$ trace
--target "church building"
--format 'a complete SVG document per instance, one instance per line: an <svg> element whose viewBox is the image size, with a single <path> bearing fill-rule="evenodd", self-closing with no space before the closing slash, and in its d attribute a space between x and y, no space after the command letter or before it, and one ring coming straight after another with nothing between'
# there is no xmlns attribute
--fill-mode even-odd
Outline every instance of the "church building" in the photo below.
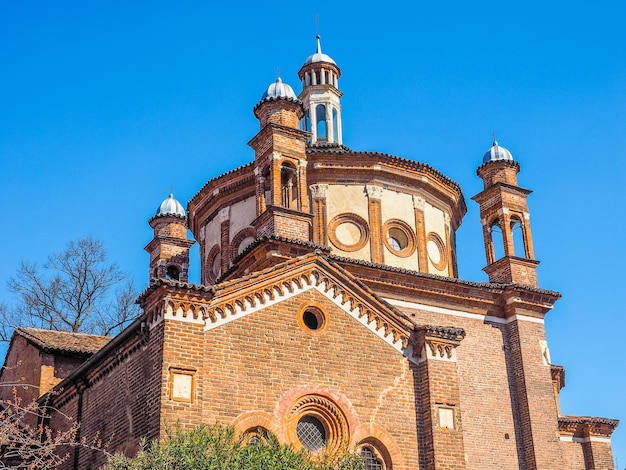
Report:
<svg viewBox="0 0 626 470"><path fill-rule="evenodd" d="M62 428L66 414L80 423L80 438L110 441L109 450L134 454L142 437L159 438L168 422L188 427L218 422L244 433L269 432L281 441L313 452L355 450L365 458L367 470L614 469L610 437L619 422L612 419L561 414L558 395L565 382L565 368L551 363L543 321L561 294L539 287L527 199L531 191L518 184L519 161L495 140L476 167L485 189L471 198L480 208L488 283L458 279L456 233L466 212L466 201L458 183L427 164L383 153L352 150L344 145L340 86L341 68L322 50L318 36L316 50L298 70L300 95L279 78L269 85L252 111L259 121L258 133L249 141L255 159L209 181L189 200L186 210L170 193L149 222L154 236L144 249L149 253L150 284L138 298L144 313L115 339L101 341L89 335L74 335L75 346L66 348L67 341L29 329L16 330L6 362L37 364L28 379L55 393L49 397L55 408L49 425ZM75 447L65 469L91 469L103 463L102 453ZM201 284L188 284L189 248L199 243Z"/></svg>

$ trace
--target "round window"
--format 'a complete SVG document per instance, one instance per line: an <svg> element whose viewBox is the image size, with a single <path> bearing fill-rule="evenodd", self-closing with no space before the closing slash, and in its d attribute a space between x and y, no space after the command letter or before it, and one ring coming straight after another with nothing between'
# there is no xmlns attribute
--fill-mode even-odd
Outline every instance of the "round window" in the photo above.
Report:
<svg viewBox="0 0 626 470"><path fill-rule="evenodd" d="M434 267L438 270L442 271L446 268L448 261L446 253L446 248L444 243L440 236L433 232L429 232L427 239L427 253L430 260Z"/></svg>
<svg viewBox="0 0 626 470"><path fill-rule="evenodd" d="M331 243L340 250L348 252L353 252L362 249L367 243L369 239L369 234L367 222L363 218L356 214L350 213L345 213L335 217L328 223L328 236Z"/></svg>
<svg viewBox="0 0 626 470"><path fill-rule="evenodd" d="M221 257L220 253L217 253L213 259L211 269L213 274L216 278L219 276L221 269Z"/></svg>
<svg viewBox="0 0 626 470"><path fill-rule="evenodd" d="M298 323L305 332L315 336L324 334L328 329L329 326L328 317L323 308L322 305L316 302L307 302L301 306L298 312Z"/></svg>
<svg viewBox="0 0 626 470"><path fill-rule="evenodd" d="M383 231L384 235L383 242L386 248L394 255L400 257L407 257L413 254L416 249L416 237L413 228L403 221L398 219L390 219L383 226Z"/></svg>
<svg viewBox="0 0 626 470"><path fill-rule="evenodd" d="M405 232L398 228L390 228L387 235L387 242L394 250L399 251L404 250L408 245L408 238Z"/></svg>
<svg viewBox="0 0 626 470"><path fill-rule="evenodd" d="M322 422L314 416L308 415L304 415L298 422L296 428L296 434L301 444L307 449L312 452L316 452L322 449L326 444L327 439L326 430Z"/></svg>

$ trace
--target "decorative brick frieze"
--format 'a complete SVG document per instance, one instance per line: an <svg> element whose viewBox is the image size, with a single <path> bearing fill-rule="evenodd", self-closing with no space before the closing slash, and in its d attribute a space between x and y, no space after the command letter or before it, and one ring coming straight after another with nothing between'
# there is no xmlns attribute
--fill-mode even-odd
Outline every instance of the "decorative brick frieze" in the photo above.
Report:
<svg viewBox="0 0 626 470"><path fill-rule="evenodd" d="M419 329L414 346L413 356L419 357L420 361L431 360L436 360L453 362L457 362L456 348L465 336L465 332L462 328L425 326Z"/></svg>

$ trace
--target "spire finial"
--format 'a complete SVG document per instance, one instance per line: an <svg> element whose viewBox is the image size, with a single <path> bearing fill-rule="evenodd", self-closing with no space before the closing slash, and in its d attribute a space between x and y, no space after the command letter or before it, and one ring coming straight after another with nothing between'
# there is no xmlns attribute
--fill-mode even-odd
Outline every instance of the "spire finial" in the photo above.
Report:
<svg viewBox="0 0 626 470"><path fill-rule="evenodd" d="M173 185L170 185L170 195L168 196L173 197Z"/></svg>
<svg viewBox="0 0 626 470"><path fill-rule="evenodd" d="M316 31L317 49L316 51L319 55L321 52L321 47L319 29L319 14L317 14L316 17Z"/></svg>
<svg viewBox="0 0 626 470"><path fill-rule="evenodd" d="M277 78L280 78L280 67L278 67L277 70Z"/></svg>

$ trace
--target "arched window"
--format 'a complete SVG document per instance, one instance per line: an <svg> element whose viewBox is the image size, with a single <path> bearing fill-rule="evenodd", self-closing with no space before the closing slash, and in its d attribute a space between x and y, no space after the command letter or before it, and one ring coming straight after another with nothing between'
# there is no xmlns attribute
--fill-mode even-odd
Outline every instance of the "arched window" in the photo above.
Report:
<svg viewBox="0 0 626 470"><path fill-rule="evenodd" d="M179 268L173 265L171 265L167 267L166 272L166 278L178 281L180 280L180 272Z"/></svg>
<svg viewBox="0 0 626 470"><path fill-rule="evenodd" d="M514 256L523 257L528 257L526 253L526 249L524 241L523 227L521 221L516 217L511 217L510 225L512 238L513 242Z"/></svg>
<svg viewBox="0 0 626 470"><path fill-rule="evenodd" d="M364 461L364 470L384 470L383 464L381 460L377 458L372 448L368 447L363 447L361 450L361 456Z"/></svg>
<svg viewBox="0 0 626 470"><path fill-rule="evenodd" d="M505 256L503 235L501 225L500 219L495 219L492 223L490 228L491 236L491 240L494 257L494 261L502 258Z"/></svg>
<svg viewBox="0 0 626 470"><path fill-rule="evenodd" d="M338 133L337 111L337 110L338 109L334 108L332 110L332 122L333 130L334 142L339 142Z"/></svg>
<svg viewBox="0 0 626 470"><path fill-rule="evenodd" d="M297 172L296 168L287 163L284 163L281 168L281 202L283 207L294 209L298 210L298 195Z"/></svg>
<svg viewBox="0 0 626 470"><path fill-rule="evenodd" d="M322 104L318 104L315 109L316 118L317 138L318 141L327 141L327 134L326 111L326 107Z"/></svg>

